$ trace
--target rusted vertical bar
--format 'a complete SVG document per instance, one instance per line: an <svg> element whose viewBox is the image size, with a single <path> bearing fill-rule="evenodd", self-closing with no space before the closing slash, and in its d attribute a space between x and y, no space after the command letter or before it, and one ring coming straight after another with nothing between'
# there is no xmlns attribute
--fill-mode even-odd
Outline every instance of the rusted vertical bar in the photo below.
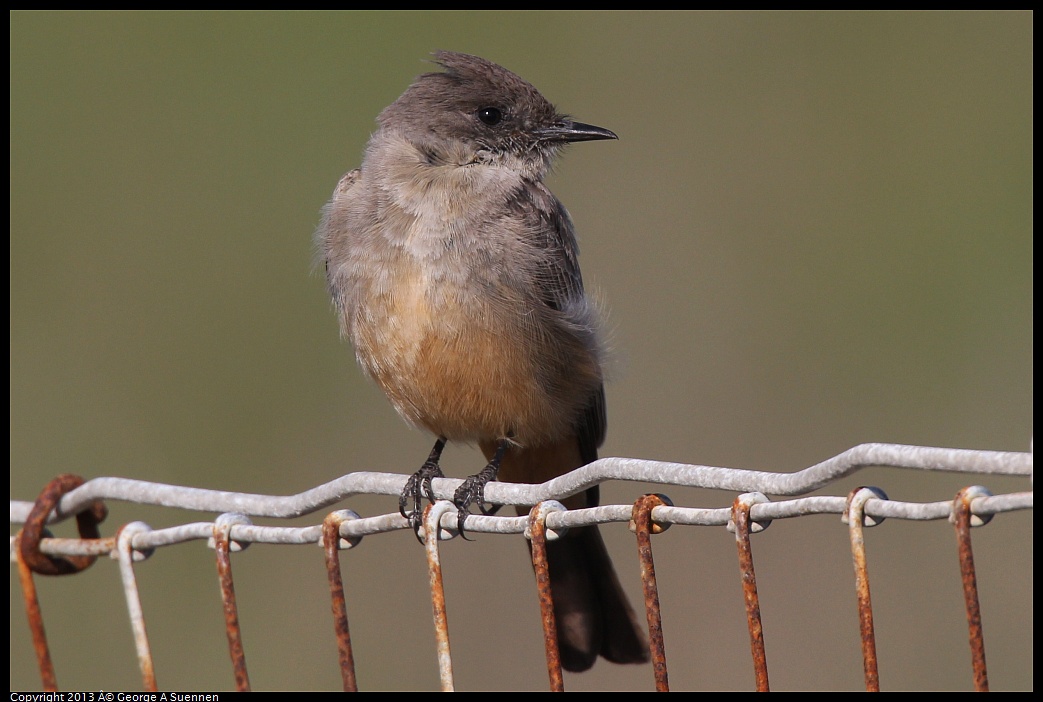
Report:
<svg viewBox="0 0 1043 702"><path fill-rule="evenodd" d="M669 692L668 674L658 592L650 538L651 532L659 533L664 530L662 526L653 524L651 517L652 509L658 506L668 504L660 495L650 494L641 497L635 503L633 511L633 522L637 540L646 613L649 630L649 644L656 684L656 692Z"/></svg>
<svg viewBox="0 0 1043 702"><path fill-rule="evenodd" d="M753 504L766 501L766 497L757 493L738 496L733 503L732 516L737 545L743 592L750 636L751 650L754 666L757 692L770 692L765 649L757 587L750 540L750 510Z"/></svg>
<svg viewBox="0 0 1043 702"><path fill-rule="evenodd" d="M229 649L237 691L242 692L251 691L238 616L230 559L230 542L229 535L233 524L219 519L214 528L214 545L222 599Z"/></svg>
<svg viewBox="0 0 1043 702"><path fill-rule="evenodd" d="M339 554L340 538L339 528L345 517L343 512L333 512L323 520L323 541L325 560L332 601L332 612L338 647L338 655L342 676L344 692L358 692L349 628Z"/></svg>
<svg viewBox="0 0 1043 702"><path fill-rule="evenodd" d="M151 692L158 691L153 662L133 566L134 553L131 542L135 534L150 531L148 525L141 522L132 522L119 529L117 536L117 547L122 582L136 648L144 689Z"/></svg>
<svg viewBox="0 0 1043 702"><path fill-rule="evenodd" d="M440 518L446 511L456 508L447 501L440 501L426 507L424 514L424 540L428 563L429 579L432 601L441 688L445 692L454 691L454 684L447 618L445 599L438 546L440 531Z"/></svg>
<svg viewBox="0 0 1043 702"><path fill-rule="evenodd" d="M976 485L959 491L956 496L953 508L953 521L955 526L969 632L975 690L979 692L989 691L981 617L970 531L972 523L971 504L973 498L991 494L986 490Z"/></svg>
<svg viewBox="0 0 1043 702"><path fill-rule="evenodd" d="M860 624L866 691L879 692L879 679L875 641L875 633L863 534L864 504L869 499L881 498L882 491L878 492L873 488L862 487L854 490L848 495L848 507L845 515L848 522L851 547L853 557Z"/></svg>
<svg viewBox="0 0 1043 702"><path fill-rule="evenodd" d="M529 516L529 535L531 542L531 553L534 569L540 607L550 688L551 692L563 692L564 688L549 571L549 566L547 558L546 515L556 507L563 509L563 506L555 502L550 503L544 502L533 507Z"/></svg>
<svg viewBox="0 0 1043 702"><path fill-rule="evenodd" d="M16 558L30 630L32 635L34 649L40 670L42 690L49 692L54 692L58 690L55 673L47 642L42 616L32 571L23 559L20 546L16 551ZM23 535L20 530L16 539L20 542Z"/></svg>

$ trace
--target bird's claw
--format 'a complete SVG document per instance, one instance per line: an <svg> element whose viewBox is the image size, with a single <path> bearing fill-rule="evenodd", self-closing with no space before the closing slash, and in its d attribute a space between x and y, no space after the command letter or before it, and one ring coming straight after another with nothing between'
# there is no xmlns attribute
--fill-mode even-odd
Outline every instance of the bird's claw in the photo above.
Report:
<svg viewBox="0 0 1043 702"><path fill-rule="evenodd" d="M484 489L487 484L495 479L499 466L491 462L479 473L468 477L457 489L454 494L453 501L458 511L458 532L465 540L469 540L465 534L464 523L472 505L477 505L480 512L484 515L494 514L501 506L497 504L487 504L484 498Z"/></svg>
<svg viewBox="0 0 1043 702"><path fill-rule="evenodd" d="M417 472L410 476L399 498L399 507L400 513L409 523L410 527L417 536L418 540L422 540L419 534L419 530L423 520L422 500L425 496L431 503L435 502L432 484L433 478L440 478L445 477L436 460L428 459Z"/></svg>

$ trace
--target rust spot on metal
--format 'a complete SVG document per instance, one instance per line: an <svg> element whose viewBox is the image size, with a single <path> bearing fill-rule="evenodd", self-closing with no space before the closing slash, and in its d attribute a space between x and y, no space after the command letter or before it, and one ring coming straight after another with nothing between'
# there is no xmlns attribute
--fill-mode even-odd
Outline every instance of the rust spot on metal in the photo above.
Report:
<svg viewBox="0 0 1043 702"><path fill-rule="evenodd" d="M340 540L339 528L343 520L337 513L330 513L323 522L323 541L325 558L332 603L332 610L344 691L349 692L357 692L357 684L349 630L338 545Z"/></svg>
<svg viewBox="0 0 1043 702"><path fill-rule="evenodd" d="M981 692L989 691L980 608L978 594L975 568L970 536L971 516L971 498L977 496L975 488L965 488L957 493L954 505L954 518L968 624L974 678L975 690Z"/></svg>
<svg viewBox="0 0 1043 702"><path fill-rule="evenodd" d="M231 568L229 536L231 525L214 525L214 542L219 579L230 654L237 691L242 692L250 691L250 687L237 611L237 607Z"/></svg>
<svg viewBox="0 0 1043 702"><path fill-rule="evenodd" d="M37 499L23 527L19 547L21 557L25 563L33 572L43 575L64 575L80 572L91 566L96 561L97 556L79 556L53 557L42 553L39 548L40 542L43 537L48 516L63 496L83 484L85 479L76 475L64 474L56 477L47 484ZM99 525L107 515L107 510L102 503L96 502L88 509L76 515L77 525L80 539L100 539Z"/></svg>
<svg viewBox="0 0 1043 702"><path fill-rule="evenodd" d="M529 526L531 542L531 553L534 569L543 628L548 673L551 691L564 692L563 679L550 580L546 540L546 510L537 505L530 511Z"/></svg>
<svg viewBox="0 0 1043 702"><path fill-rule="evenodd" d="M879 678L876 651L874 626L863 533L864 504L866 499L878 497L867 488L861 487L855 489L849 494L847 512L850 540L854 566L859 615L866 691L879 692Z"/></svg>
<svg viewBox="0 0 1043 702"><path fill-rule="evenodd" d="M750 515L751 503L738 496L733 503L732 515L735 531L743 592L746 609L757 690L761 692L769 692L769 685L765 649L758 594L750 540Z"/></svg>
<svg viewBox="0 0 1043 702"><path fill-rule="evenodd" d="M23 558L21 544L24 534L21 530L16 537L19 542L19 546L16 552L17 565L29 624L32 636L34 648L41 676L42 690L49 692L54 692L58 690L53 664L49 651L41 611L33 577L33 572Z"/></svg>
<svg viewBox="0 0 1043 702"><path fill-rule="evenodd" d="M649 630L649 644L657 691L662 692L669 692L668 675L658 593L650 537L656 527L651 520L651 512L655 507L667 504L659 495L649 494L641 497L634 504L633 519L637 540L646 613Z"/></svg>
<svg viewBox="0 0 1043 702"><path fill-rule="evenodd" d="M439 524L441 516L449 509L456 509L447 501L440 501L425 507L423 520L424 528L424 543L428 561L429 579L432 601L441 688L445 692L454 691L454 685L443 581L438 548L438 544L440 528Z"/></svg>

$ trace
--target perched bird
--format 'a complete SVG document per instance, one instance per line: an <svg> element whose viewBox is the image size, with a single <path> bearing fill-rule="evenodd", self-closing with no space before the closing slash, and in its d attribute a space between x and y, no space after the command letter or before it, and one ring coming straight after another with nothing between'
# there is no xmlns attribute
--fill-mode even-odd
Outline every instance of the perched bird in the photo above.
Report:
<svg viewBox="0 0 1043 702"><path fill-rule="evenodd" d="M556 154L569 142L617 138L611 131L572 120L559 112L530 84L499 65L474 56L440 50L434 60L445 70L423 74L380 115L360 168L343 176L326 208L317 236L343 335L352 341L361 369L382 388L402 418L438 437L429 459L408 482L399 509L418 527L423 497L434 500L430 479L443 476L438 461L447 440L477 443L490 463L455 491L461 530L471 504L485 512L484 485L491 480L540 483L596 460L606 427L600 331L597 312L583 290L573 224L566 209L543 182ZM548 546L549 569L562 665L573 672L590 668L599 655L618 664L648 661L646 640L621 587L596 525L572 530ZM597 506L597 487L564 501L569 508Z"/></svg>

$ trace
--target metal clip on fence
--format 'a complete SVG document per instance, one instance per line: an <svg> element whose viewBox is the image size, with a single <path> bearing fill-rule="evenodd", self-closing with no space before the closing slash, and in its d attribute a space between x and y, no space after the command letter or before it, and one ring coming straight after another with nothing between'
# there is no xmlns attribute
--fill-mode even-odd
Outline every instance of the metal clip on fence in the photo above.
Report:
<svg viewBox="0 0 1043 702"><path fill-rule="evenodd" d="M22 558L33 572L43 575L62 575L78 573L93 565L98 556L72 556L60 558L45 555L40 550L40 542L44 534L47 518L63 496L83 484L85 479L76 475L64 474L58 476L47 484L37 499L23 527L19 547ZM78 532L81 539L100 539L99 525L107 515L107 510L101 502L95 502L90 508L76 514Z"/></svg>
<svg viewBox="0 0 1043 702"><path fill-rule="evenodd" d="M22 528L16 535L18 567L37 659L41 674L42 688L47 691L57 691L57 683L46 637L38 597L33 578L33 572L43 575L64 575L78 573L91 566L96 561L97 555L56 558L40 552L40 543L46 531L45 526L48 517L63 495L82 485L84 481L82 477L70 474L62 474L53 479L44 487L34 504ZM76 514L77 528L81 539L100 540L99 524L107 515L107 510L101 502L95 502L88 509Z"/></svg>

